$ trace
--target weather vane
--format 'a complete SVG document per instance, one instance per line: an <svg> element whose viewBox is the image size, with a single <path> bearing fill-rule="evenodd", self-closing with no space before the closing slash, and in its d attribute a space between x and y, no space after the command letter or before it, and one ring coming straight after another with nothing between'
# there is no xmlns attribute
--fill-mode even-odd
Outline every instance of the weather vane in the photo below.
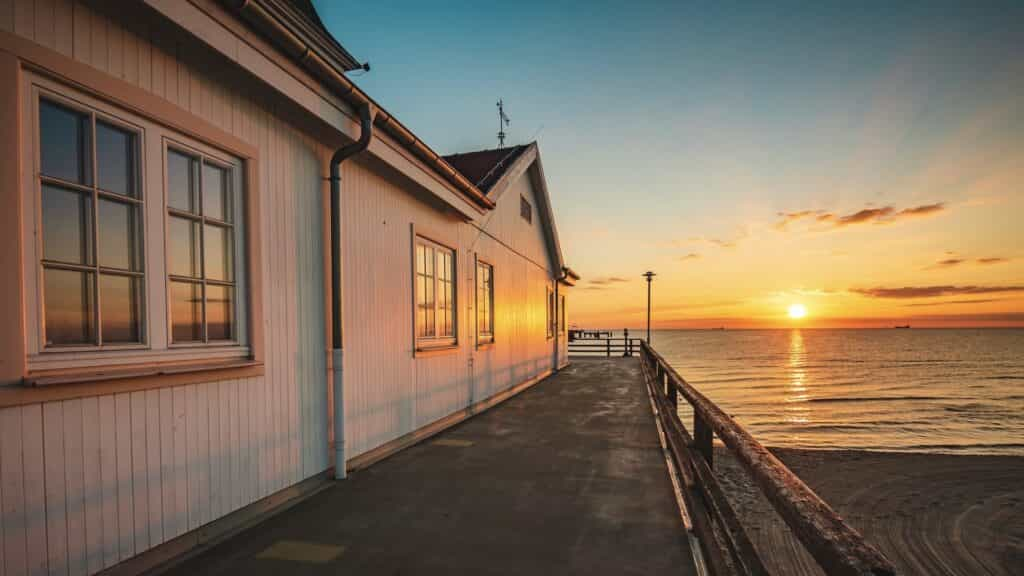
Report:
<svg viewBox="0 0 1024 576"><path fill-rule="evenodd" d="M499 130L497 134L499 142L499 149L504 148L504 144L506 136L504 129L509 126L510 120L504 111L503 104L503 100L499 99L497 106L499 118Z"/></svg>

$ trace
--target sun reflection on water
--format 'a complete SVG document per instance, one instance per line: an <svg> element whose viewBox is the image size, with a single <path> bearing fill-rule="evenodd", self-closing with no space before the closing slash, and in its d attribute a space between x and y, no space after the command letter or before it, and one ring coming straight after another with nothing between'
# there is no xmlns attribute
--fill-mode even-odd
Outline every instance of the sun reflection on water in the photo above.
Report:
<svg viewBox="0 0 1024 576"><path fill-rule="evenodd" d="M785 398L785 418L787 423L794 424L806 424L810 422L810 412L807 402L809 396L807 392L806 351L802 334L798 328L790 331L789 357L786 367L788 380Z"/></svg>

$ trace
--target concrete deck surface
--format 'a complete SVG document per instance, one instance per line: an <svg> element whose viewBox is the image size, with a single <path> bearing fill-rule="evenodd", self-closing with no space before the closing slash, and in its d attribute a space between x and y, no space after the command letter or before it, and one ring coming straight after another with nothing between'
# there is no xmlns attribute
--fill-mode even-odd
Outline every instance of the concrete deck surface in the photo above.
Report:
<svg viewBox="0 0 1024 576"><path fill-rule="evenodd" d="M481 574L678 574L696 573L671 486L637 359L580 359L561 372L484 413L362 471L289 510L173 568L169 574L358 574L362 575Z"/></svg>

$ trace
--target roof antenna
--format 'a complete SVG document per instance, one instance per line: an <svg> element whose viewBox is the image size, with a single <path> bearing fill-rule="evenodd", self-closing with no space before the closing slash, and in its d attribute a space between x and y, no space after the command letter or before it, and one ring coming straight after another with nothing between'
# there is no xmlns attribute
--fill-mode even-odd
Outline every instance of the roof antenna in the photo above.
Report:
<svg viewBox="0 0 1024 576"><path fill-rule="evenodd" d="M510 120L504 112L503 99L498 99L497 106L499 118L499 130L497 134L499 142L499 149L504 148L504 144L507 133L503 129L509 126Z"/></svg>

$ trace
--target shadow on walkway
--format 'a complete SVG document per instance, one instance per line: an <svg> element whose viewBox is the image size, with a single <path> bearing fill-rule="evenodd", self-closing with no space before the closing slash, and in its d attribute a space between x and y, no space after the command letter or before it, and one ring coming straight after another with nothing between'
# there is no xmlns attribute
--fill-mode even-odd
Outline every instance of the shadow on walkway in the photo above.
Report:
<svg viewBox="0 0 1024 576"><path fill-rule="evenodd" d="M637 359L584 359L485 413L352 476L307 501L173 568L169 574L407 574L695 574Z"/></svg>

